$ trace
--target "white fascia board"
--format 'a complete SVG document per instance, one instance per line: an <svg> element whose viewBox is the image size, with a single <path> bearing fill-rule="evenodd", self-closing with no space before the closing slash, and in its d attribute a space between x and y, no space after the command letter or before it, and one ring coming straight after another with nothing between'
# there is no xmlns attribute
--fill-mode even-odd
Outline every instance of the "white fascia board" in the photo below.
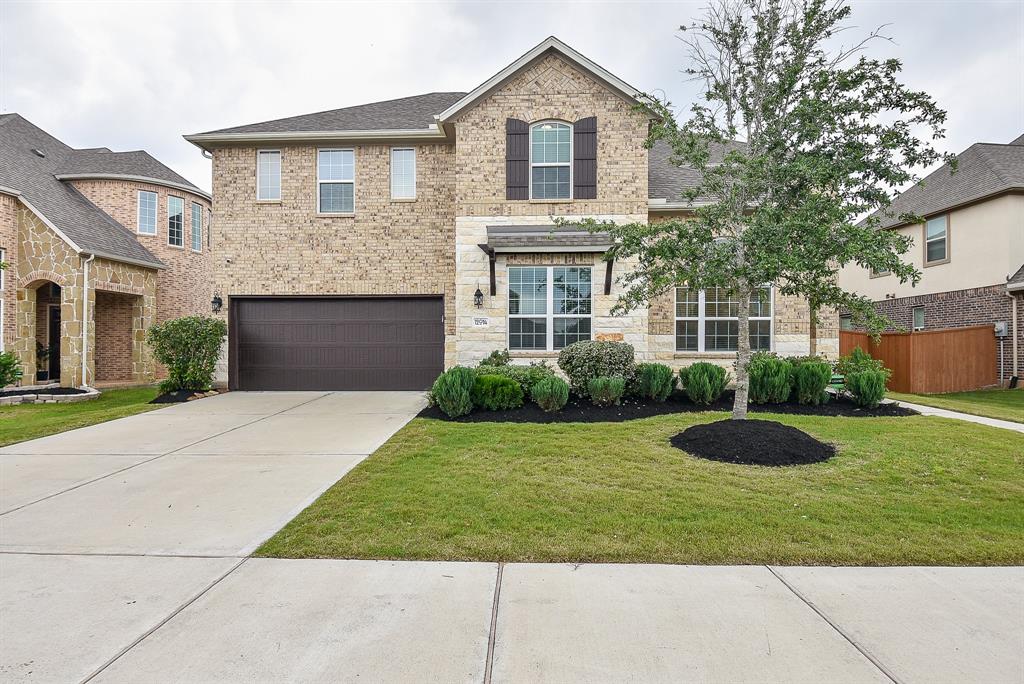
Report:
<svg viewBox="0 0 1024 684"><path fill-rule="evenodd" d="M85 180L113 180L141 182L175 189L202 197L212 202L212 196L201 189L178 183L145 176L126 174L81 173L77 174L66 174L54 175L57 179L62 181Z"/></svg>
<svg viewBox="0 0 1024 684"><path fill-rule="evenodd" d="M265 143L316 141L320 142L335 141L370 140L439 140L447 138L443 130L434 123L427 128L421 129L348 130L324 131L297 131L250 133L210 133L187 135L183 138L201 148L208 144Z"/></svg>

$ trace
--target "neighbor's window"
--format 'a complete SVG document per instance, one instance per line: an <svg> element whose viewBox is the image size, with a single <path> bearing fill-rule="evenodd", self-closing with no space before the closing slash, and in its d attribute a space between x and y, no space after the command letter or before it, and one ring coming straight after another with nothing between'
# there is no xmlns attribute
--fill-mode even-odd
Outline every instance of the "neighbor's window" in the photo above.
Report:
<svg viewBox="0 0 1024 684"><path fill-rule="evenodd" d="M391 153L391 198L396 199L414 199L416 195L416 152L414 148L392 148Z"/></svg>
<svg viewBox="0 0 1024 684"><path fill-rule="evenodd" d="M947 215L943 215L928 220L925 225L925 265L948 260L948 237L947 230L948 226Z"/></svg>
<svg viewBox="0 0 1024 684"><path fill-rule="evenodd" d="M912 308L912 326L914 331L924 330L925 326L925 306L918 306Z"/></svg>
<svg viewBox="0 0 1024 684"><path fill-rule="evenodd" d="M592 323L591 267L509 267L509 350L557 350L576 342L591 339Z"/></svg>
<svg viewBox="0 0 1024 684"><path fill-rule="evenodd" d="M281 200L281 152L276 150L260 150L257 154L257 199L270 201Z"/></svg>
<svg viewBox="0 0 1024 684"><path fill-rule="evenodd" d="M181 198L170 196L168 198L168 244L172 246L182 247L184 234L183 230L184 226L184 200Z"/></svg>
<svg viewBox="0 0 1024 684"><path fill-rule="evenodd" d="M572 155L571 151L572 129L568 124L553 122L542 122L531 126L531 148L530 153L531 175L531 199L571 199L571 165Z"/></svg>
<svg viewBox="0 0 1024 684"><path fill-rule="evenodd" d="M318 212L327 214L334 213L354 213L354 149L326 149L318 151Z"/></svg>
<svg viewBox="0 0 1024 684"><path fill-rule="evenodd" d="M193 202L191 206L192 219L191 224L191 246L194 251L201 251L203 240L203 207L199 203Z"/></svg>
<svg viewBox="0 0 1024 684"><path fill-rule="evenodd" d="M712 288L705 291L698 291L685 287L678 287L676 291L676 350L695 352L730 352L738 350L738 300L724 288ZM750 297L749 326L750 343L753 350L770 350L772 334L772 295L770 286L757 289Z"/></svg>
<svg viewBox="0 0 1024 684"><path fill-rule="evenodd" d="M851 331L854 329L852 316L848 315L840 316L840 329L846 331Z"/></svg>
<svg viewBox="0 0 1024 684"><path fill-rule="evenodd" d="M149 191L140 190L138 193L138 233L146 235L155 235L157 223L157 210L158 198L157 193Z"/></svg>

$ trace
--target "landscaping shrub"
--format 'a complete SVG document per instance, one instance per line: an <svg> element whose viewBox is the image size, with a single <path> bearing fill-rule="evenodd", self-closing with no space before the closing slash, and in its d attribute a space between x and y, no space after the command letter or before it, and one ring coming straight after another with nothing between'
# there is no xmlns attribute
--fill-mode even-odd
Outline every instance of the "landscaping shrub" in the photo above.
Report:
<svg viewBox="0 0 1024 684"><path fill-rule="evenodd" d="M568 401L569 387L565 381L558 377L552 375L534 384L531 391L531 396L534 402L545 412L555 412L561 410Z"/></svg>
<svg viewBox="0 0 1024 684"><path fill-rule="evenodd" d="M863 369L845 373L845 384L846 388L852 396L853 401L859 406L872 409L877 408L884 396L886 390L887 374L885 370L871 369Z"/></svg>
<svg viewBox="0 0 1024 684"><path fill-rule="evenodd" d="M523 405L524 394L518 382L510 378L499 375L480 374L476 378L471 393L472 402L474 406L488 410L506 410L518 408Z"/></svg>
<svg viewBox="0 0 1024 684"><path fill-rule="evenodd" d="M591 380L600 377L618 376L628 384L632 384L635 375L634 352L632 345L622 342L600 341L582 341L570 345L562 349L558 358L558 366L567 375L572 391L581 396L587 396Z"/></svg>
<svg viewBox="0 0 1024 684"><path fill-rule="evenodd" d="M792 389L792 366L784 359L771 352L759 351L754 353L748 366L749 380L749 399L754 404L777 403L785 402L790 396Z"/></svg>
<svg viewBox="0 0 1024 684"><path fill-rule="evenodd" d="M148 330L147 339L156 359L168 369L168 378L159 384L161 391L193 390L198 391L209 389L212 382L222 343L228 329L223 320L205 316L188 316L152 325Z"/></svg>
<svg viewBox="0 0 1024 684"><path fill-rule="evenodd" d="M793 383L798 402L802 404L817 405L827 402L828 396L826 389L831 379L832 373L832 366L826 361L817 357L802 357L791 360Z"/></svg>
<svg viewBox="0 0 1024 684"><path fill-rule="evenodd" d="M20 362L17 357L13 352L4 352L0 354L0 388L16 383L22 376L22 371Z"/></svg>
<svg viewBox="0 0 1024 684"><path fill-rule="evenodd" d="M625 391L626 383L625 379L619 376L600 376L590 380L588 384L588 392L593 403L598 406L605 407L619 404L622 397Z"/></svg>
<svg viewBox="0 0 1024 684"><path fill-rule="evenodd" d="M727 372L723 367L707 362L698 362L681 369L679 375L681 383L691 401L698 404L711 404L720 397L727 384Z"/></svg>
<svg viewBox="0 0 1024 684"><path fill-rule="evenodd" d="M658 363L641 363L636 366L635 394L640 397L660 402L665 401L671 393L676 383L676 379L672 370L669 366Z"/></svg>
<svg viewBox="0 0 1024 684"><path fill-rule="evenodd" d="M444 372L435 380L430 393L430 400L448 416L454 418L471 413L473 408L472 393L477 375L473 369L456 366Z"/></svg>
<svg viewBox="0 0 1024 684"><path fill-rule="evenodd" d="M480 362L479 366L496 366L496 367L509 365L511 358L508 349L492 351L487 357Z"/></svg>
<svg viewBox="0 0 1024 684"><path fill-rule="evenodd" d="M555 370L543 361L525 366L512 364L502 365L489 365L482 362L478 369L478 373L489 375L498 375L512 379L519 384L524 396L529 396L534 385L544 379L555 376Z"/></svg>
<svg viewBox="0 0 1024 684"><path fill-rule="evenodd" d="M855 347L850 354L840 357L836 365L836 371L840 374L845 376L851 373L866 370L882 371L886 376L886 380L891 375L891 371L885 368L883 362L870 356L870 354L859 347Z"/></svg>

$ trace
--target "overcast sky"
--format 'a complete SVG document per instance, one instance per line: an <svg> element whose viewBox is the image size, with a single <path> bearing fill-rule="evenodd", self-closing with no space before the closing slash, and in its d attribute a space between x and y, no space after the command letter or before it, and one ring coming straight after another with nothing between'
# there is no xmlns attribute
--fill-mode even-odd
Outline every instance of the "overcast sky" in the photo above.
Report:
<svg viewBox="0 0 1024 684"><path fill-rule="evenodd" d="M698 15L704 2L462 3L84 2L0 1L0 112L17 112L74 147L109 147L115 150L145 149L204 189L210 188L210 166L197 149L180 138L184 134L427 92L470 90L552 33L642 91L663 91L676 106L688 105L695 92L681 74L685 57L675 29ZM852 23L864 32L886 22L897 44L877 43L872 53L902 59L906 84L930 92L949 113L948 138L940 144L944 151L960 152L975 141L1007 142L1024 132L1024 0L989 1L983 0L854 0Z"/></svg>

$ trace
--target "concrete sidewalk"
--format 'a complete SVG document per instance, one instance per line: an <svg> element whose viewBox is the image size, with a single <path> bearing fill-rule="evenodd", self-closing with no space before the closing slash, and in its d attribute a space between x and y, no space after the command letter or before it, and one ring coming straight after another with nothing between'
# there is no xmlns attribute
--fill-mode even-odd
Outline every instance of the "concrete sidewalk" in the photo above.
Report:
<svg viewBox="0 0 1024 684"><path fill-rule="evenodd" d="M978 424L1024 433L1024 423L1021 423L975 415L898 400L896 400L898 404L917 411L923 415L955 419Z"/></svg>

